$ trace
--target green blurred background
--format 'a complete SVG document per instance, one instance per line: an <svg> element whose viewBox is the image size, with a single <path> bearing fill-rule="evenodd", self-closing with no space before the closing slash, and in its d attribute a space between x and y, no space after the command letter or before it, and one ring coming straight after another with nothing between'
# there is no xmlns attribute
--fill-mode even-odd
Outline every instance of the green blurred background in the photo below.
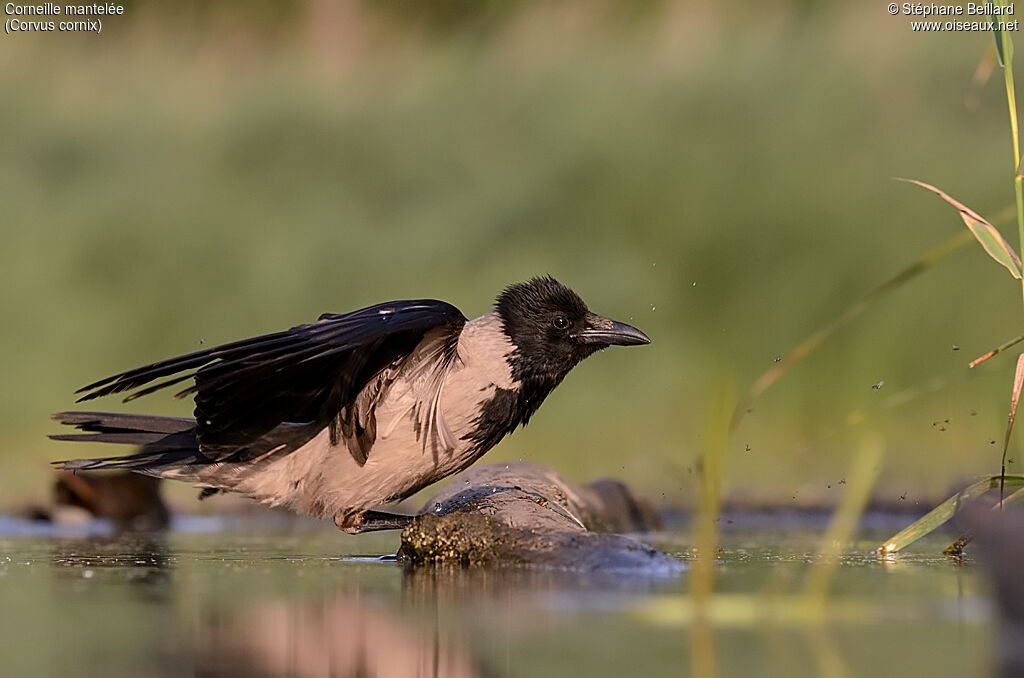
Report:
<svg viewBox="0 0 1024 678"><path fill-rule="evenodd" d="M0 354L0 508L12 510L48 495L48 460L105 452L48 441L50 413L74 407L72 390L105 375L168 356L393 298L437 297L476 316L507 283L548 272L578 290L594 310L636 323L654 339L650 348L606 351L580 366L531 422L484 458L543 460L578 481L611 474L632 482L663 504L689 504L710 395L723 378L743 389L809 333L963 226L953 211L932 195L890 178L903 175L934 183L991 218L1013 201L1011 148L1001 70L974 82L992 47L990 33L913 34L908 20L872 3L761 2L336 2L128 3L124 16L105 18L102 33L0 35L0 175L3 350ZM877 430L890 441L879 496L924 506L970 475L996 471L1014 364L1010 354L969 372L966 362L1021 331L1021 290L972 243L876 305L768 391L741 423L726 464L727 493L737 500L831 504L862 434ZM115 398L88 406L186 414L190 406L159 394L123 407ZM174 494L178 507L199 510L188 488Z"/></svg>

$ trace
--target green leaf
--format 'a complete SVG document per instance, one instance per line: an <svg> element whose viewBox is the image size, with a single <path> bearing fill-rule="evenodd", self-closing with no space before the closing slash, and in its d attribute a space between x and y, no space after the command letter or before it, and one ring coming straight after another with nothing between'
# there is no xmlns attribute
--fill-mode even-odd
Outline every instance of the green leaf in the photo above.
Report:
<svg viewBox="0 0 1024 678"><path fill-rule="evenodd" d="M1005 31L1001 31L1001 35L1003 44L1003 53L1007 63L1012 62L1014 51L1013 42L1009 33Z"/></svg>
<svg viewBox="0 0 1024 678"><path fill-rule="evenodd" d="M1010 35L1005 31L999 30L999 22L1006 19L1008 15L997 15L989 14L989 17L992 22L994 38L1000 65L1005 67L1008 62L1012 62L1013 56L1013 44ZM1006 2L998 2L994 4L1001 6L1005 6Z"/></svg>
<svg viewBox="0 0 1024 678"><path fill-rule="evenodd" d="M981 216L936 187L917 180L897 178L897 180L914 184L933 192L959 211L961 217L965 224L985 250L992 258L1007 269L1014 278L1022 279L1022 270L1020 258L1010 245L1003 238L997 229Z"/></svg>
<svg viewBox="0 0 1024 678"><path fill-rule="evenodd" d="M1000 66L1005 67L1006 59L1004 56L1003 47L1003 32L998 27L998 23L995 16L989 15L993 22L993 29L995 44Z"/></svg>

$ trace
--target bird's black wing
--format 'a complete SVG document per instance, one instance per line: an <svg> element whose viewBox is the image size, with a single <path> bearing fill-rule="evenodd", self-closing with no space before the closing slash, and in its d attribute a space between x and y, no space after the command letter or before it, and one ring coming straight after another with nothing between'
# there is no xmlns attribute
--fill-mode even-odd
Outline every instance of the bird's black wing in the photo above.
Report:
<svg viewBox="0 0 1024 678"><path fill-rule="evenodd" d="M212 460L223 459L254 446L262 437L284 423L309 423L321 425L302 428L315 431L333 423L341 409L348 406L371 379L383 369L409 354L431 329L446 328L454 345L467 318L451 304L435 300L413 300L385 303L344 314L323 314L318 322L206 349L121 373L81 388L79 402L117 393L126 393L125 402L194 378L194 384L175 394L175 398L195 394L196 432L201 451Z"/></svg>

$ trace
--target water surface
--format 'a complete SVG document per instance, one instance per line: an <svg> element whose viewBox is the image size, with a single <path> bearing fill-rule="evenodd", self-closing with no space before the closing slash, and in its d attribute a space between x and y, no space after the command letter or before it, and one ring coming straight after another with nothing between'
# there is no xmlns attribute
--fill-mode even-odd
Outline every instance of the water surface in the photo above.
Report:
<svg viewBox="0 0 1024 678"><path fill-rule="evenodd" d="M847 552L834 584L833 604L820 621L778 618L758 607L770 594L795 590L816 549L817 529L730 529L723 534L715 581L722 613L704 625L673 613L686 600L688 577L637 578L524 569L452 569L410 571L380 556L397 550L397 533L347 536L325 525L286 521L186 520L162 536L115 538L95 534L95 526L69 532L0 517L0 675L107 676L275 675L320 676L678 676L700 671L721 676L920 675L984 676L990 673L994 624L981 571L970 564L958 565L941 556L941 538L896 559L881 559L869 553L870 540ZM654 536L653 543L684 560L692 558L688 533Z"/></svg>

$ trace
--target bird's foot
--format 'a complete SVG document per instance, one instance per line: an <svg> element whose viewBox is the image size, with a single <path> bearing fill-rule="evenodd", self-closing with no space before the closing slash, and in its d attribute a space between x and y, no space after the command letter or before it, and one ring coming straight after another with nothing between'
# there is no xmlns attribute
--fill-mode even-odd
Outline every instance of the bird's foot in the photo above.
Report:
<svg viewBox="0 0 1024 678"><path fill-rule="evenodd" d="M335 517L335 522L338 528L350 534L357 534L374 531L403 529L411 523L414 516L369 510L359 513L338 513Z"/></svg>

